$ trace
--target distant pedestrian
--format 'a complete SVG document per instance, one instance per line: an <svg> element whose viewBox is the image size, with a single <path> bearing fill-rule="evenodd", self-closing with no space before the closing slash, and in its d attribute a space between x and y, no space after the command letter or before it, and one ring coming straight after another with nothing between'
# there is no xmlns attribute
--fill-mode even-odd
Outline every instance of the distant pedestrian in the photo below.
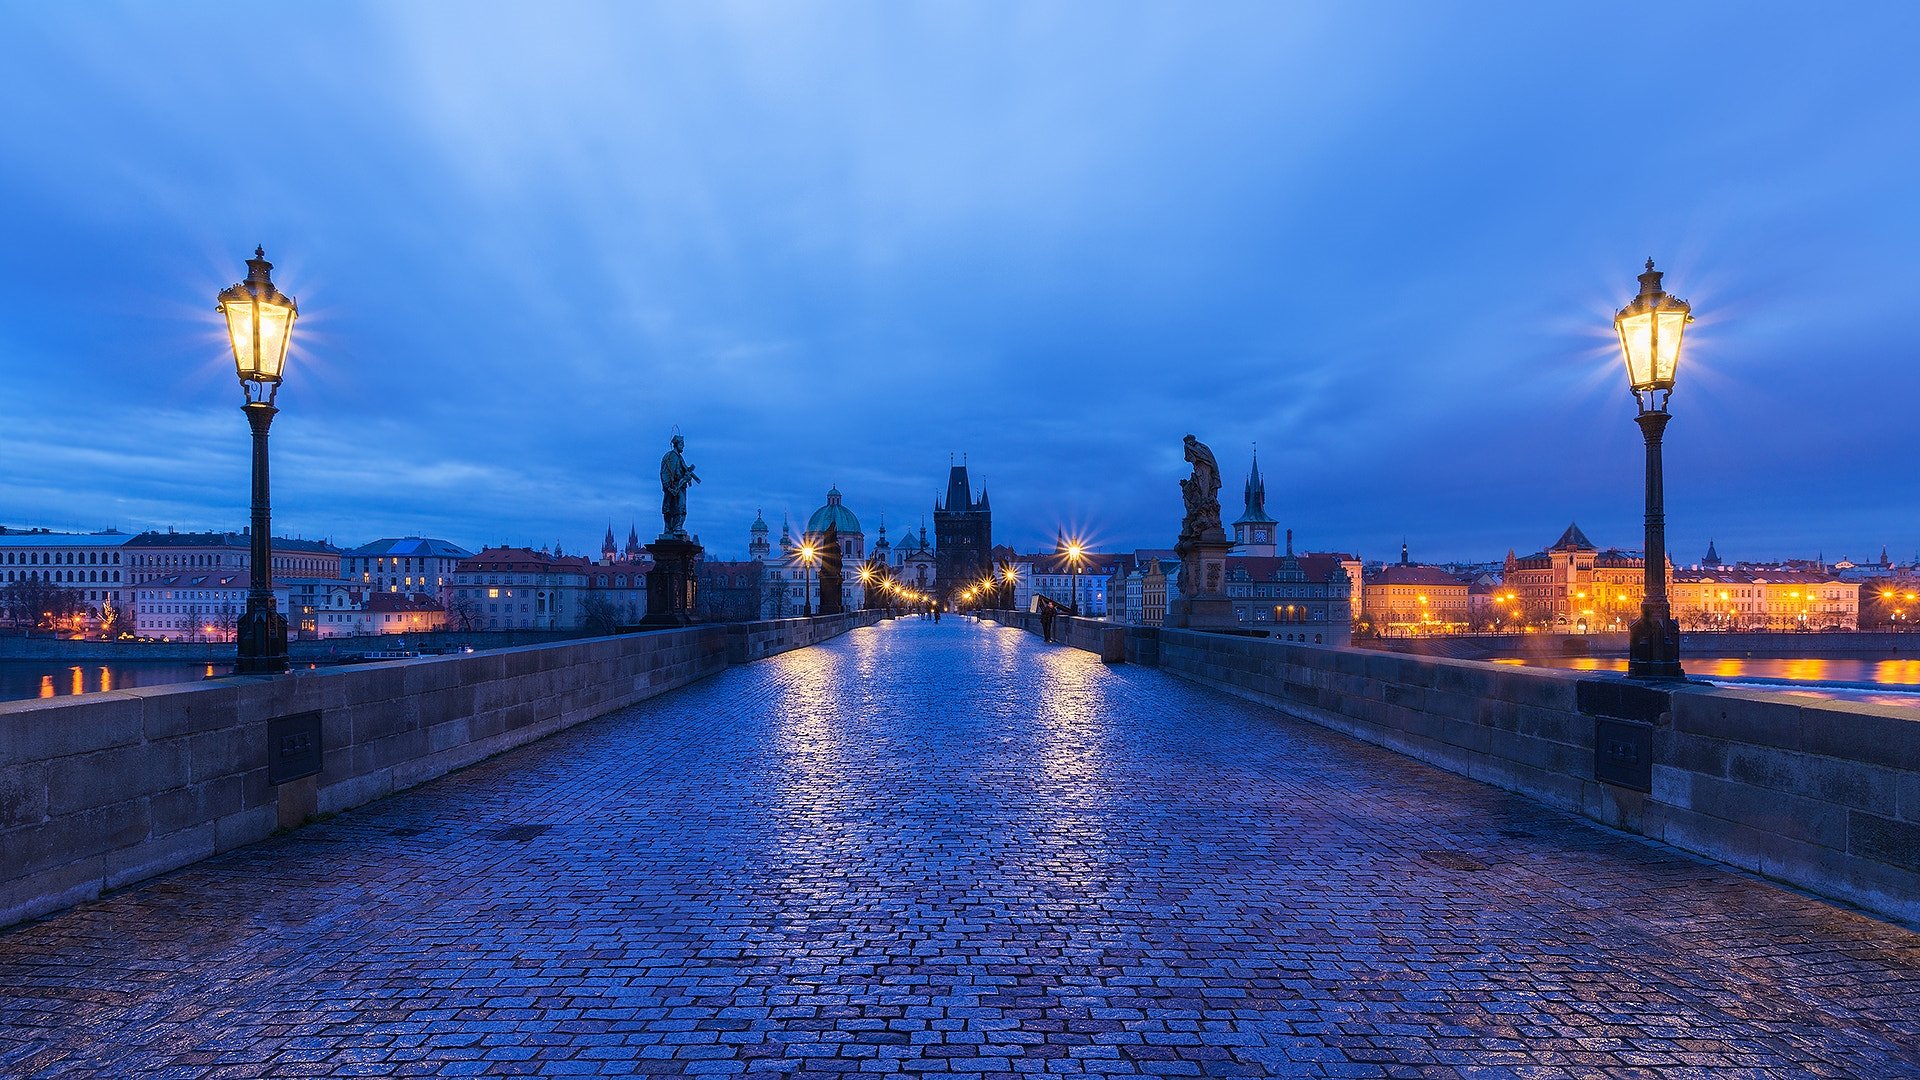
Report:
<svg viewBox="0 0 1920 1080"><path fill-rule="evenodd" d="M1040 619L1043 637L1043 641L1050 643L1053 641L1054 613L1050 605L1042 604L1040 608Z"/></svg>

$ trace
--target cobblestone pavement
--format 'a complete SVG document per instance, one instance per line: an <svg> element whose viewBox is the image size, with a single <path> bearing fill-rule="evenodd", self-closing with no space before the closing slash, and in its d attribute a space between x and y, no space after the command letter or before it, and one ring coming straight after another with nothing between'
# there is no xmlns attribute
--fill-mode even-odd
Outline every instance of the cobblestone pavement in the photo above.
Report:
<svg viewBox="0 0 1920 1080"><path fill-rule="evenodd" d="M1178 680L964 620L893 622L719 676L338 818L0 935L0 1074L198 1077L700 1073L1100 1073L1172 1076L1508 1077L1920 1076L1920 936L1588 823Z"/></svg>

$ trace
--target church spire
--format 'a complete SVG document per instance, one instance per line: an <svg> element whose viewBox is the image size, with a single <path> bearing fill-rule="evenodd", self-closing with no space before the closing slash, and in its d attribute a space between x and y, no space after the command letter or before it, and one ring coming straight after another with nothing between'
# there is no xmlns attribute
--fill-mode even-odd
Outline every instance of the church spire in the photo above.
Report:
<svg viewBox="0 0 1920 1080"><path fill-rule="evenodd" d="M1244 486L1244 511L1234 523L1236 542L1242 545L1264 546L1266 554L1271 554L1275 536L1273 526L1278 523L1266 512L1264 479L1259 469L1256 452Z"/></svg>

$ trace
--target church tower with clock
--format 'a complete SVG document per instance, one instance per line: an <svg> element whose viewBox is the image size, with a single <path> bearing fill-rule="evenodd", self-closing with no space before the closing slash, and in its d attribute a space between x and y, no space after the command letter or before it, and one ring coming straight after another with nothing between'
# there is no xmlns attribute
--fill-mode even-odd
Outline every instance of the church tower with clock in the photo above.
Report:
<svg viewBox="0 0 1920 1080"><path fill-rule="evenodd" d="M1259 471L1256 451L1244 490L1245 508L1243 513L1233 524L1235 539L1234 555L1273 557L1277 555L1277 522L1266 512L1264 482Z"/></svg>

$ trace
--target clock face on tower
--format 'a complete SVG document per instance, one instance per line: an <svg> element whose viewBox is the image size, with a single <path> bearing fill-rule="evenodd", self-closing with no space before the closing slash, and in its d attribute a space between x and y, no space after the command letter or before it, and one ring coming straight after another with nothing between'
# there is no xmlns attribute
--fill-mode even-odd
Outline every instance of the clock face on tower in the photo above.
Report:
<svg viewBox="0 0 1920 1080"><path fill-rule="evenodd" d="M1265 530L1256 530L1254 533L1254 543L1263 543L1267 542L1268 535Z"/></svg>

